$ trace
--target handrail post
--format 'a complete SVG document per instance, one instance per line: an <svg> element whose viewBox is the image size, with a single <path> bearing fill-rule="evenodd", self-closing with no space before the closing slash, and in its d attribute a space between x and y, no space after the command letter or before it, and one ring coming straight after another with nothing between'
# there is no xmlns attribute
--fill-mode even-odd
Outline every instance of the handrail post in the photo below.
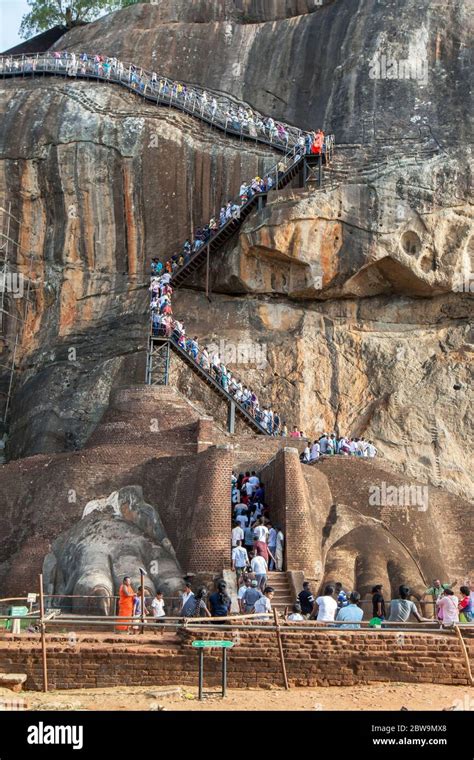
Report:
<svg viewBox="0 0 474 760"><path fill-rule="evenodd" d="M469 658L469 656L466 645L458 625L455 624L454 627L456 635L460 643L465 663L468 676L469 683L471 686L474 684L474 680L472 674Z"/></svg>
<svg viewBox="0 0 474 760"><path fill-rule="evenodd" d="M276 634L279 651L282 673L284 682L285 690L289 690L289 686L283 649L280 629L280 625L278 619L276 608L273 608L274 620L276 628Z"/></svg>
<svg viewBox="0 0 474 760"><path fill-rule="evenodd" d="M43 692L48 692L48 677L47 662L46 639L46 626L44 618L44 599L43 576L41 573L39 576L40 608L40 626L41 634L42 656L43 682Z"/></svg>
<svg viewBox="0 0 474 760"><path fill-rule="evenodd" d="M209 280L210 256L210 245L211 244L207 243L206 249L206 298L210 301L211 301L210 297Z"/></svg>
<svg viewBox="0 0 474 760"><path fill-rule="evenodd" d="M234 401L230 401L228 408L228 431L231 435L235 433L235 415L236 407Z"/></svg>

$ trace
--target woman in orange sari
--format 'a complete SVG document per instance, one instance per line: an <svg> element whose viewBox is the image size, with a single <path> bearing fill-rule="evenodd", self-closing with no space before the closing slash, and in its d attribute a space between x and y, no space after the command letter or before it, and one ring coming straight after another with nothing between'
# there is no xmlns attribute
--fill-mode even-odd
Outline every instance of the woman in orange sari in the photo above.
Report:
<svg viewBox="0 0 474 760"><path fill-rule="evenodd" d="M131 618L133 615L133 608L135 593L132 586L130 577L125 576L119 590L119 607L118 616ZM131 630L131 621L126 625L120 625L116 626L116 630L124 631Z"/></svg>

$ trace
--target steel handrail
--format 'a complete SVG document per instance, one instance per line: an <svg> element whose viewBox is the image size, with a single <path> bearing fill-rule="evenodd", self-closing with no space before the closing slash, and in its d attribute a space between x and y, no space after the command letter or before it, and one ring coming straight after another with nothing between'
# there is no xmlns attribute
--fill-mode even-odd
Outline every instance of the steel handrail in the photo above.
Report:
<svg viewBox="0 0 474 760"><path fill-rule="evenodd" d="M169 335L157 335L152 332L151 338L162 342L168 341L173 348L179 353L186 357L187 360L194 364L197 369L202 372L215 388L225 396L228 401L234 403L241 413L255 426L265 435L272 436L273 434L258 421L246 408L243 403L237 400L230 392L226 390L212 374L210 370L208 370L198 361L194 357L187 349L180 346L173 334ZM201 358L203 354L202 350L198 348L198 357ZM232 376L241 384L241 380L232 373ZM173 333L175 328L176 320L173 320ZM211 358L209 356L210 368L212 368Z"/></svg>

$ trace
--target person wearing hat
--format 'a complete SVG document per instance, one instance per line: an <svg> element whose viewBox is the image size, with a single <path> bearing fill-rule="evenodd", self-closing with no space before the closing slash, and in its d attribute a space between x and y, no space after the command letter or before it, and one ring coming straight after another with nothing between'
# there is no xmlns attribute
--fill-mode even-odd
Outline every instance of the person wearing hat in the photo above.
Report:
<svg viewBox="0 0 474 760"><path fill-rule="evenodd" d="M243 610L244 614L250 614L254 611L255 603L262 595L261 591L258 588L258 582L254 578L251 582L250 587L246 590L242 598Z"/></svg>

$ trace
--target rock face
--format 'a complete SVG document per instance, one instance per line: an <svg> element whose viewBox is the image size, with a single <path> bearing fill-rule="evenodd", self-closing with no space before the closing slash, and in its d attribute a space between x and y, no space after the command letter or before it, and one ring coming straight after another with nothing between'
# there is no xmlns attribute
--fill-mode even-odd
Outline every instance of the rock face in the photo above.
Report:
<svg viewBox="0 0 474 760"><path fill-rule="evenodd" d="M470 389L472 243L470 239L467 157L467 4L434 7L429 3L387 5L370 1L318 4L309 0L168 2L134 6L64 35L57 47L116 55L165 74L233 94L265 112L301 126L335 132L338 150L326 189L286 190L247 221L241 235L213 263L213 302L204 300L202 273L175 297L175 310L203 342L224 340L231 348L251 344L245 360L228 361L270 402L311 435L330 428L373 439L382 455L405 473L469 497L473 494L466 452L472 451L472 399ZM230 139L171 109L158 109L111 85L45 78L1 83L5 107L0 176L0 190L20 223L10 232L18 244L16 266L31 279L28 305L7 297L8 311L26 319L16 352L8 447L10 458L80 449L88 442L107 406L111 390L143 381L147 318L147 275L149 258L168 254L237 190L242 179L264 171L276 158L268 149ZM183 367L175 368L178 386L213 412L212 400ZM2 366L12 362L17 320L7 317ZM387 75L387 59L398 65L398 79ZM10 374L2 367L0 389L6 393ZM415 67L402 77L400 64L408 58Z"/></svg>
<svg viewBox="0 0 474 760"><path fill-rule="evenodd" d="M141 487L128 486L104 499L91 501L86 506L81 520L55 539L50 553L44 558L43 573L46 593L55 595L97 597L96 608L105 614L114 614L111 598L118 590L124 576L130 575L136 589L141 581L137 568L142 567L150 571L143 581L148 596L153 597L159 588L167 597L176 594L182 585L182 571L157 511L144 501ZM70 602L72 611L84 610L84 599L64 600L62 604Z"/></svg>

